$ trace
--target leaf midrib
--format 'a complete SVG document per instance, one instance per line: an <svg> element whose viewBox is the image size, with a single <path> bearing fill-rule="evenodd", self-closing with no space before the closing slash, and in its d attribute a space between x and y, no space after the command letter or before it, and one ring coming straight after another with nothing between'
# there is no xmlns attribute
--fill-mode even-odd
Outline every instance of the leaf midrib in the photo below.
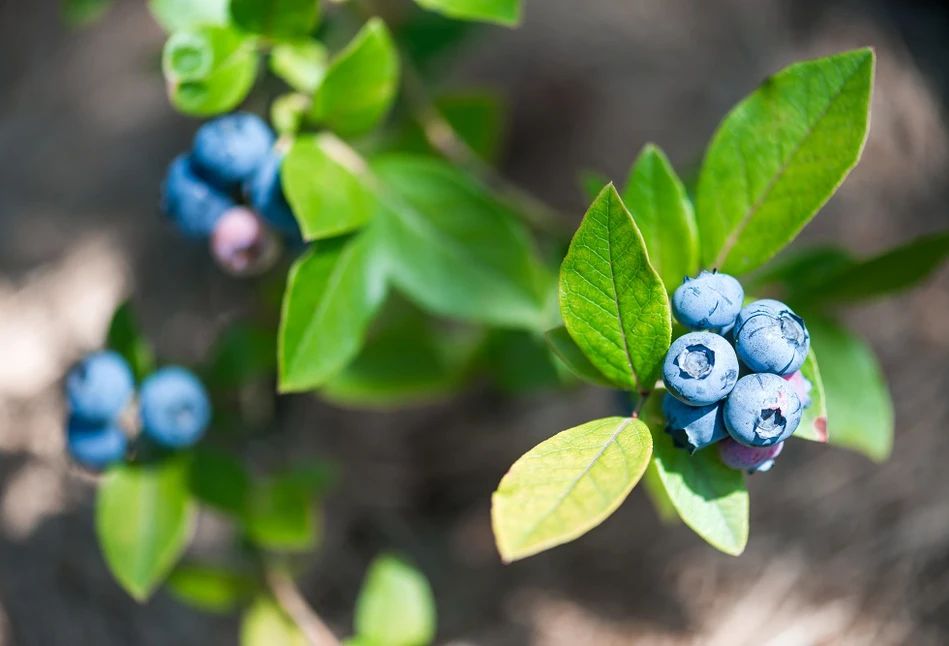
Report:
<svg viewBox="0 0 949 646"><path fill-rule="evenodd" d="M521 540L516 544L523 545L526 543L530 536L534 534L543 522L549 518L563 503L570 495L582 479L588 475L594 466L605 453L609 446L614 443L621 433L633 422L633 418L625 418L622 422L610 437L603 445L594 457L586 466L582 472L576 477L566 490L553 504L548 511L537 520L530 529L523 533ZM626 459L625 453L620 449L625 461ZM627 474L629 474L628 461L627 462Z"/></svg>
<svg viewBox="0 0 949 646"><path fill-rule="evenodd" d="M802 149L809 141L817 127L827 115L855 77L863 67L864 63L860 63L842 83L840 87L829 100L826 106L815 120L809 125L800 141L794 148L786 160L779 168L758 199L742 218L738 225L730 234L715 260L709 268L722 267L745 229L787 171Z"/></svg>
<svg viewBox="0 0 949 646"><path fill-rule="evenodd" d="M310 319L299 342L295 347L293 356L287 368L288 373L294 373L304 353L300 349L308 346L315 330L322 321L331 300L342 281L342 276L358 250L357 244L362 241L354 239L349 242L340 254L331 271L326 287L323 292L323 296L314 314Z"/></svg>

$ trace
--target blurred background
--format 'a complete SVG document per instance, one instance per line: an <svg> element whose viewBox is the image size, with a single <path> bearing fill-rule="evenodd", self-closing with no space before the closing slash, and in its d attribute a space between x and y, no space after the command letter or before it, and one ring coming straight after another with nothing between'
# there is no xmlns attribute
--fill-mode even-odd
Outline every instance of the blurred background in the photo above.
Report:
<svg viewBox="0 0 949 646"><path fill-rule="evenodd" d="M247 448L272 463L298 455L328 456L343 468L343 480L326 504L326 538L301 585L310 602L340 634L349 633L353 603L367 562L382 548L407 553L430 577L439 603L439 644L458 646L681 644L687 645L949 644L949 357L949 266L923 286L906 295L848 312L845 318L878 352L893 394L898 428L893 457L883 465L833 447L793 442L772 474L752 479L752 530L748 551L738 559L718 553L683 526L663 527L640 489L599 528L571 544L505 567L494 550L489 519L490 494L509 465L526 450L559 430L616 410L611 393L591 388L511 399L485 386L449 402L396 413L345 412L304 396L279 399L276 412L280 432ZM103 21L84 31L65 28L55 1L0 1L0 638L1 646L237 644L237 619L199 614L161 593L141 607L114 584L97 549L92 512L94 481L71 466L64 454L61 378L72 361L102 344L113 309L129 295L164 361L200 361L222 327L249 306L252 287L217 270L204 247L187 245L158 215L157 190L169 160L188 146L198 122L176 114L166 100L158 62L164 36L141 0L120 0ZM902 0L855 2L814 0L528 0L525 24L520 30L483 29L467 40L447 68L448 85L495 87L511 107L503 171L579 221L586 206L575 173L590 167L621 181L644 142L657 141L682 172L696 163L721 116L766 76L796 60L873 44L879 57L870 136L862 162L798 242L837 241L864 255L949 225L949 129L945 118L949 67L949 10L941 3ZM199 531L196 549L212 550L222 531L206 518Z"/></svg>

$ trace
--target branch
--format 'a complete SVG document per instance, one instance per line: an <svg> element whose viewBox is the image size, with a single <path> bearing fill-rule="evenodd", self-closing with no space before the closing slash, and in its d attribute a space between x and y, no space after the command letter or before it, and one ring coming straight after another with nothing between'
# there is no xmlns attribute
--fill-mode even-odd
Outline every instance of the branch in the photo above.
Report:
<svg viewBox="0 0 949 646"><path fill-rule="evenodd" d="M265 569L266 579L269 587L281 609L295 622L311 646L340 646L340 642L311 607L304 598L291 577L281 569L272 566Z"/></svg>
<svg viewBox="0 0 949 646"><path fill-rule="evenodd" d="M412 114L421 127L427 142L445 158L476 176L495 191L502 199L517 207L529 224L538 230L556 234L572 235L565 217L539 198L506 179L493 167L481 159L458 134L429 97L419 74L404 55L402 59L404 97Z"/></svg>

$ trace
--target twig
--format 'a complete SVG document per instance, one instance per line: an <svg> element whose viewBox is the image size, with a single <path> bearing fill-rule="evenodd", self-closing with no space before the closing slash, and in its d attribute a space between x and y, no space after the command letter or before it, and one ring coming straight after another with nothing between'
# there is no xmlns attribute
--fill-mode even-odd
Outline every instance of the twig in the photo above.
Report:
<svg viewBox="0 0 949 646"><path fill-rule="evenodd" d="M295 622L311 646L340 646L340 642L304 598L291 577L281 569L272 566L266 568L265 573L267 583L277 602L284 612Z"/></svg>
<svg viewBox="0 0 949 646"><path fill-rule="evenodd" d="M506 179L493 167L481 159L459 135L430 99L419 74L404 55L402 63L404 96L410 110L419 124L428 143L445 158L476 176L495 191L505 201L516 207L530 225L541 231L558 234L572 235L565 217L539 198Z"/></svg>
<svg viewBox="0 0 949 646"><path fill-rule="evenodd" d="M458 134L429 97L419 72L403 53L401 60L404 96L413 117L418 122L429 145L450 161L473 174L490 187L506 202L517 208L519 214L536 230L569 238L574 233L567 223L568 219L539 198L506 179L494 168L480 158ZM380 16L372 0L355 0L348 3L363 19Z"/></svg>

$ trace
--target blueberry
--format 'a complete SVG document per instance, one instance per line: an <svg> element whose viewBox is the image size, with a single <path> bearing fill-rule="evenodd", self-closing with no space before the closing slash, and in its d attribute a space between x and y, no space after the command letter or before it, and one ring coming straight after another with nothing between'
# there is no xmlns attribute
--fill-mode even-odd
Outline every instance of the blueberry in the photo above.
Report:
<svg viewBox="0 0 949 646"><path fill-rule="evenodd" d="M114 421L128 404L134 394L134 378L130 366L122 356L113 351L104 351L88 355L75 365L67 375L65 383L66 396L70 406L72 416L96 424L106 424Z"/></svg>
<svg viewBox="0 0 949 646"><path fill-rule="evenodd" d="M710 329L724 331L730 329L742 307L744 292L740 283L730 275L713 272L702 271L696 279L685 278L682 285L675 290L672 299L672 307L675 318L685 327L694 330Z"/></svg>
<svg viewBox="0 0 949 646"><path fill-rule="evenodd" d="M280 242L260 220L254 212L244 207L234 207L226 212L217 223L211 237L211 253L218 265L228 273L238 276L248 276L261 274L272 267L279 260L281 248Z"/></svg>
<svg viewBox="0 0 949 646"><path fill-rule="evenodd" d="M231 191L236 189L254 174L270 152L274 144L274 134L267 124L258 116L243 112L236 112L213 120L202 126L195 135L193 146L193 157L196 170L203 176L223 190Z"/></svg>
<svg viewBox="0 0 949 646"><path fill-rule="evenodd" d="M302 235L298 223L286 198L283 190L281 176L281 169L283 158L278 151L271 151L262 162L257 170L244 186L249 202L274 229L292 240L302 240Z"/></svg>
<svg viewBox="0 0 949 646"><path fill-rule="evenodd" d="M667 426L665 431L670 434L678 447L688 449L692 454L728 436L724 426L722 406L721 402L710 405L695 407L684 404L667 392L663 400L662 407Z"/></svg>
<svg viewBox="0 0 949 646"><path fill-rule="evenodd" d="M765 299L753 302L741 310L735 325L734 336L737 353L741 360L755 372L765 372L780 375L787 375L800 369L807 357L810 345L810 337L803 320L786 305L776 300Z"/></svg>
<svg viewBox="0 0 949 646"><path fill-rule="evenodd" d="M793 389L801 402L802 406L806 409L812 404L811 400L810 393L814 385L805 377L801 371L797 371L783 377Z"/></svg>
<svg viewBox="0 0 949 646"><path fill-rule="evenodd" d="M666 356L663 367L663 377L667 390L684 403L693 406L702 406L715 403L729 394L737 381L739 368L735 352L729 343L719 335L707 332L692 332L684 335L673 342Z"/></svg>
<svg viewBox="0 0 949 646"><path fill-rule="evenodd" d="M738 470L744 470L750 473L768 471L773 467L775 459L782 452L784 444L783 442L768 446L754 447L745 446L729 437L718 444L719 454L724 464L730 468Z"/></svg>
<svg viewBox="0 0 949 646"><path fill-rule="evenodd" d="M169 168L162 186L162 209L175 223L177 227L186 237L198 239L209 237L217 221L227 210L236 205L231 198L209 184L195 173L190 155L180 155L174 159Z"/></svg>
<svg viewBox="0 0 949 646"><path fill-rule="evenodd" d="M795 431L800 422L803 408L799 399L789 384L782 378L772 374L763 373L745 376L738 381L724 406L724 422L729 435L738 442L747 446L770 446L784 441Z"/></svg>
<svg viewBox="0 0 949 646"><path fill-rule="evenodd" d="M140 412L143 432L157 443L170 448L183 448L195 444L203 435L210 421L211 415L211 408L208 396L202 384L193 373L181 367L167 367L152 374L142 384L140 396Z"/></svg>
<svg viewBox="0 0 949 646"><path fill-rule="evenodd" d="M127 451L128 442L123 430L112 422L102 424L94 423L73 416L69 419L67 431L67 447L68 451L75 461L87 468L93 470L101 470L124 459Z"/></svg>

